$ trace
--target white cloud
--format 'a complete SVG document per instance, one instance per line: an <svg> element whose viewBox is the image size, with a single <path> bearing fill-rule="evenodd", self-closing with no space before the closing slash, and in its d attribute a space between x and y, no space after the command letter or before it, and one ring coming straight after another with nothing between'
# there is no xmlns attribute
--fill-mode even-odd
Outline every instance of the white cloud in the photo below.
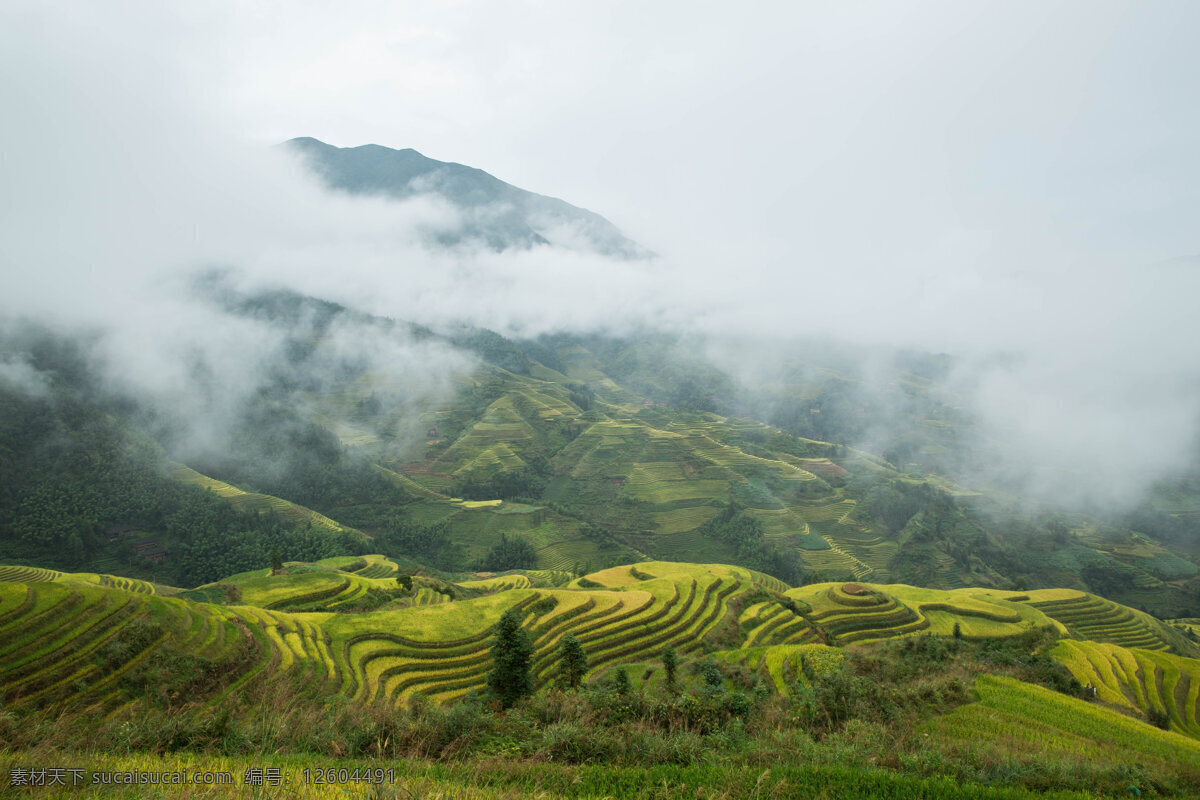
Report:
<svg viewBox="0 0 1200 800"><path fill-rule="evenodd" d="M5 7L0 23L0 93L9 123L0 128L0 257L4 272L2 311L109 329L104 346L115 375L187 410L210 401L188 394L183 354L199 352L236 398L279 345L270 330L196 306L182 289L184 275L198 267L233 267L247 286L283 285L397 318L442 325L461 319L523 335L558 329L626 329L645 322L756 341L818 335L958 352L969 359L998 351L1021 353L1023 360L977 379L979 406L1014 445L1015 460L1036 458L1052 477L1111 452L1123 454L1092 471L1098 486L1141 484L1184 460L1195 429L1193 377L1200 373L1195 270L1191 265L1144 266L1200 250L1193 223L1198 207L1196 64L1188 36L1200 11L1187 3L759 5L736 15L691 4L578 6L530 3L367 4L336 13L317 3L227 4L203 7L17 2ZM402 203L329 196L268 142L310 134L344 146L375 141L485 168L505 180L600 211L665 257L649 265L612 262L580 252L431 251L425 234L460 224L452 208L425 197Z"/></svg>

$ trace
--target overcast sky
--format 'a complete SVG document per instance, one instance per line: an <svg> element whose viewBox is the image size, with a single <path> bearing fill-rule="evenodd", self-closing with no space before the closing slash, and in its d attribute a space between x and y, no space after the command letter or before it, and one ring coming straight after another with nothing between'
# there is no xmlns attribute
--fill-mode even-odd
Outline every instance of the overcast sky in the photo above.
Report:
<svg viewBox="0 0 1200 800"><path fill-rule="evenodd" d="M932 347L945 340L948 326L969 343L1023 335L1024 319L1068 287L1088 295L1091 281L1120 281L1163 261L1200 253L1200 157L1200 63L1192 36L1200 27L1200 4L1192 2L772 2L739 6L689 2L385 2L338 6L320 2L229 3L169 16L184 67L181 87L224 133L265 143L308 134L341 147L376 142L482 168L509 182L604 213L634 237L680 263L723 265L756 282L787 286L790 301L810 287L834 303L855 303L865 315L890 315L898 305L912 310L904 335ZM1105 293L1101 314L1120 314L1125 292ZM1067 316L1098 308L1086 296Z"/></svg>
<svg viewBox="0 0 1200 800"><path fill-rule="evenodd" d="M1115 449L1127 455L1110 477L1113 484L1183 461L1195 436L1200 294L1200 49L1200 2L789 2L716 5L692 2L174 2L8 0L0 6L0 253L5 271L0 311L84 316L124 332L131 361L156 339L188 342L214 325L203 313L145 302L144 287L201 263L232 265L321 296L370 302L370 310L427 323L456 315L509 332L643 320L693 320L710 332L768 337L818 334L957 352L1025 352L1023 366L984 380L981 407L1048 457L1091 465ZM551 251L471 257L424 252L413 244L412 225L453 215L435 203L396 207L329 199L265 155L267 144L307 135L344 147L373 142L479 167L511 183L597 211L664 256L656 265L618 265ZM166 350L142 372L156 376L175 355Z"/></svg>
<svg viewBox="0 0 1200 800"><path fill-rule="evenodd" d="M306 134L343 147L376 142L482 168L509 182L598 211L661 253L744 259L748 249L774 269L834 270L871 277L884 262L915 270L914 280L950 279L963 263L988 261L993 271L1076 270L1081 260L1127 268L1200 252L1195 223L1200 206L1200 68L1192 36L1200 27L1200 5L1193 2L776 2L739 6L690 2L357 2L333 6L325 2L77 3L11 0L12 25L23 22L45 36L72 27L136 53L156 87L221 137L267 144ZM157 96L151 96L139 122L154 130ZM114 85L129 80L112 68Z"/></svg>
<svg viewBox="0 0 1200 800"><path fill-rule="evenodd" d="M830 263L982 248L1029 255L1018 240L1144 262L1200 251L1195 226L1200 177L1193 147L1200 136L1200 78L1194 36L1200 25L1200 5L1193 2L781 2L732 5L690 2L387 2L332 6L323 2L230 3L195 40L195 59L234 131L267 142L307 134L343 146L374 142L478 166L510 182L606 213L632 232L665 250L718 229L723 248L767 239Z"/></svg>

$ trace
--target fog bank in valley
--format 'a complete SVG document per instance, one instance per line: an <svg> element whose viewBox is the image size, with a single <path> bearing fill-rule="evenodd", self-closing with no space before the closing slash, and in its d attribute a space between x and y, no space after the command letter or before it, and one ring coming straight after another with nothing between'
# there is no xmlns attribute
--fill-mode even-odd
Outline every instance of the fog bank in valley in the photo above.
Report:
<svg viewBox="0 0 1200 800"><path fill-rule="evenodd" d="M121 25L101 25L100 10L19 2L0 12L0 94L10 123L0 128L0 313L86 335L111 384L150 401L191 430L192 447L219 440L221 421L280 364L286 335L262 319L231 313L194 292L195 274L218 268L243 293L283 287L378 315L443 329L464 322L520 337L560 331L622 333L650 326L694 336L733 374L769 381L802 342L821 337L865 347L915 348L955 356L946 396L965 405L1004 454L993 475L1021 475L1036 495L1130 503L1152 482L1189 465L1196 447L1200 274L1194 228L1198 165L1190 151L1197 123L1190 76L1171 47L1189 10L1167 3L1149 13L1121 3L1051 9L1033 30L997 5L971 12L941 4L915 4L911 20L881 9L876 25L833 12L790 11L779 28L799 31L787 48L777 32L739 20L734 51L775 53L738 62L715 49L710 15L665 38L660 57L679 67L669 85L637 86L657 65L641 32L628 45L648 72L619 72L614 79L631 94L624 104L605 92L612 113L592 139L545 108L525 120L541 154L521 149L532 176L573 171L598 178L597 151L611 134L606 182L595 194L619 207L595 207L585 195L564 197L608 216L661 255L651 261L623 261L549 247L495 252L475 243L443 248L431 243L465 224L454 208L430 195L398 202L328 193L294 157L247 134L238 72L254 60L227 53L222 43L245 42L262 23L225 7L175 17L133 2L114 6ZM475 361L450 347L344 323L314 362L316 379L334 382L346 358L367 363L419 406L448 395ZM381 106L379 130L333 144L420 145L431 129L412 116L413 141L397 140L396 113ZM546 43L528 42L533 62L560 56L561 11L534 28ZM277 47L300 59L288 42L314 36L319 12L302 5ZM11 353L0 360L0 380L39 392L40 378ZM453 64L472 99L493 54L484 50L478 63ZM304 122L293 88L279 84L279 118ZM338 56L325 62L330 84L353 84L354 72ZM472 163L459 132L432 156ZM426 26L469 39L480 34L434 14ZM568 68L583 87L597 83L602 61ZM687 105L716 69L715 106ZM578 112L558 77L547 77L549 97ZM265 92L279 77L253 72L247 85ZM487 108L499 131L512 131L503 109ZM552 194L577 178L523 187ZM452 57L440 50L425 62L442 65ZM528 107L515 86L513 114ZM293 129L278 137L326 134ZM776 92L778 107L755 103Z"/></svg>

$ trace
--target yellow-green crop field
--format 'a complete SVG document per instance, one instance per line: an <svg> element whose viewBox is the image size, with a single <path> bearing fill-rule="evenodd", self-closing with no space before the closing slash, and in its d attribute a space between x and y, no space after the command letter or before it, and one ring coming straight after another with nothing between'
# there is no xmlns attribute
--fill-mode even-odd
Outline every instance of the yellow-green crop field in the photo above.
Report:
<svg viewBox="0 0 1200 800"><path fill-rule="evenodd" d="M514 574L460 582L467 598L452 599L450 586L419 576L408 594L395 581L396 564L379 555L288 564L280 575L264 569L228 577L199 597L225 596L224 605L150 593L145 585L93 576L0 567L0 575L36 580L0 582L0 677L6 704L89 704L112 709L130 702L118 678L136 665L166 652L189 652L230 664L211 701L265 673L295 671L306 683L334 690L357 702L377 700L400 704L421 696L439 703L485 687L492 628L506 610L520 609L534 645L533 674L538 687L551 684L561 637L571 632L583 643L593 677L620 665L651 663L669 646L683 655L715 650L764 670L778 689L795 678L800 659L843 646L920 633L971 638L1013 637L1035 629L1073 630L1045 613L1041 604L1079 601L1080 593L1051 593L1048 597L972 589L942 591L895 584L818 584L791 589L773 577L738 567L653 561L601 570L556 588L545 588L552 573ZM1108 702L1163 710L1179 730L1194 730L1200 677L1192 660L1068 640L1055 652L1078 675L1098 664L1097 683ZM383 597L384 606L361 605L366 597Z"/></svg>
<svg viewBox="0 0 1200 800"><path fill-rule="evenodd" d="M525 574L516 574L466 581L460 581L457 585L466 588L489 592L503 591L511 589L519 589L530 588L532 584L530 580Z"/></svg>
<svg viewBox="0 0 1200 800"><path fill-rule="evenodd" d="M176 465L172 471L172 476L177 480L207 489L230 502L233 506L242 510L261 512L272 511L285 518L304 523L311 523L315 528L335 532L342 532L346 530L343 526L328 517L312 510L273 496L248 492L226 483L202 474L186 466Z"/></svg>
<svg viewBox="0 0 1200 800"><path fill-rule="evenodd" d="M1167 651L1177 642L1178 633L1161 621L1149 615L1094 595L1074 590L1051 589L1026 592L996 593L996 596L1024 602L1060 623L1076 638L1117 644L1123 647Z"/></svg>
<svg viewBox="0 0 1200 800"><path fill-rule="evenodd" d="M0 566L0 582L16 582L31 583L53 581L64 573L35 567L19 566Z"/></svg>
<svg viewBox="0 0 1200 800"><path fill-rule="evenodd" d="M657 533L665 535L677 534L693 530L700 527L717 513L717 509L713 506L705 504L696 506L657 512L652 512L648 514L653 523Z"/></svg>
<svg viewBox="0 0 1200 800"><path fill-rule="evenodd" d="M755 647L745 647L735 650L718 651L713 657L729 663L742 663L766 676L777 692L786 696L796 682L808 683L802 667L802 659L809 664L815 675L826 675L840 668L844 659L844 651L840 648L817 644L779 645Z"/></svg>
<svg viewBox="0 0 1200 800"><path fill-rule="evenodd" d="M1082 684L1095 686L1098 700L1115 706L1129 708L1143 713L1154 712L1167 718L1171 729L1200 739L1200 660L1154 651L1124 648L1114 644L1071 640L1063 640L1056 645L1051 654L1068 668Z"/></svg>
<svg viewBox="0 0 1200 800"><path fill-rule="evenodd" d="M786 595L811 607L804 620L819 629L831 643L843 644L873 641L910 633L923 632L946 636L953 635L955 624L965 638L1001 638L1019 635L1037 628L1063 629L1060 625L1036 609L1023 604L992 596L985 590L971 589L947 590L925 589L898 584L882 585L859 583L852 595L845 588L852 585L820 584L789 590ZM775 632L755 633L752 629L753 642L764 644L777 642ZM764 617L763 628L776 623L780 613Z"/></svg>
<svg viewBox="0 0 1200 800"><path fill-rule="evenodd" d="M1200 787L1200 743L1178 733L1160 730L1113 710L1009 678L985 675L977 680L975 690L980 700L924 723L920 730L934 740L964 748L1029 759L1039 759L1062 754L1101 764L1123 764L1131 767L1152 765L1156 769L1181 776Z"/></svg>

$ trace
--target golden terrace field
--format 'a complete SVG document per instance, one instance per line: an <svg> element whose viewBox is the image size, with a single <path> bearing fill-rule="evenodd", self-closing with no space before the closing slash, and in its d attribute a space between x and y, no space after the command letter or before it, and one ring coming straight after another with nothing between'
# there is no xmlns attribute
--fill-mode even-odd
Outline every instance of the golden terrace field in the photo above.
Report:
<svg viewBox="0 0 1200 800"><path fill-rule="evenodd" d="M396 581L396 564L381 556L360 556L244 573L188 591L103 576L0 566L0 732L26 743L19 751L0 751L0 769L22 769L47 759L91 770L221 769L236 777L229 787L186 787L153 796L114 786L71 797L480 797L720 796L1026 798L1039 786L1057 786L1057 797L1086 797L1090 787L1142 786L1174 797L1200 775L1196 706L1200 661L1169 654L1172 633L1154 620L1082 593L923 589L898 584L828 583L792 588L773 578L738 567L654 562L615 567L570 580L561 573L534 571L449 583L418 575L407 590ZM526 706L493 717L454 701L485 690L496 621L515 608L534 647L531 670L537 696ZM999 668L1045 637L1060 639L1049 652L1082 682L1098 685L1097 699L1087 702L1011 677L982 674L997 643L1013 642ZM554 692L559 645L570 632L587 653L587 697ZM88 720L118 750L68 756L48 744L69 720ZM303 784L304 767L393 768L395 781ZM1155 648L1130 650L1070 636L1094 618L1062 612L1094 605L1113 635L1133 636ZM871 670L913 660L914 676L885 678L893 705L877 710ZM275 766L297 780L288 790L244 785L246 770ZM668 692L661 657L669 647L689 665ZM248 755L283 747L319 753L320 757ZM717 664L718 694L705 688L704 663ZM1025 776L1008 788L994 784L997 769ZM630 679L629 695L610 688L618 671ZM916 716L895 732L883 726L897 714ZM1145 724L1159 710L1170 732ZM457 752L483 761L452 763ZM420 758L432 755L452 761L442 766ZM187 753L189 743L203 743L204 753ZM244 755L221 758L213 746ZM385 753L421 759L381 759Z"/></svg>
<svg viewBox="0 0 1200 800"><path fill-rule="evenodd" d="M310 684L328 687L360 703L379 699L396 705L420 697L439 703L484 689L492 626L507 609L520 609L534 645L535 685L549 685L561 637L573 633L586 649L590 676L604 675L619 665L645 665L671 646L682 654L744 650L750 663L778 685L786 657L777 646L849 646L923 633L980 640L1018 636L1039 629L1066 636L1080 624L1100 635L1123 636L1159 652L1170 649L1169 631L1154 619L1082 593L1040 596L970 589L940 591L899 585L819 584L791 589L776 579L738 567L652 562L604 570L556 587L545 581L563 579L560 573L514 574L447 584L418 577L406 593L395 581L395 565L379 555L288 566L287 575L260 569L186 592L122 578L1 567L0 600L0 668L7 704L89 704L112 709L131 701L116 678L162 648L237 662L218 694L230 692L260 672L294 671ZM1121 681L1103 671L1104 699L1144 709L1162 708L1181 729L1195 726L1194 700L1200 680L1191 680L1191 669L1146 653L1143 671L1126 670ZM1067 641L1060 652L1083 682L1089 675L1074 666L1083 656ZM1136 692L1129 689L1131 674L1141 675Z"/></svg>

